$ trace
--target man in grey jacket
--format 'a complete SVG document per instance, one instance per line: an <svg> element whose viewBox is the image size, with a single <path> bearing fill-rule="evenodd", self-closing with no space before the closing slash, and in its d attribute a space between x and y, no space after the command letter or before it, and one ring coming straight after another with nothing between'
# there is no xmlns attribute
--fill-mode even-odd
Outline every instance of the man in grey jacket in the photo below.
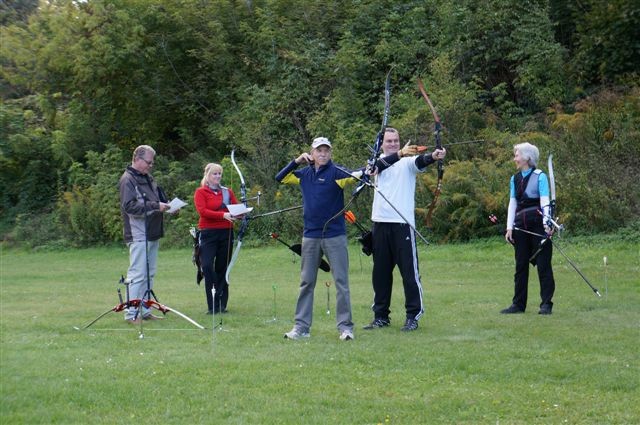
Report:
<svg viewBox="0 0 640 425"><path fill-rule="evenodd" d="M161 199L159 190L153 178L149 173L154 164L155 152L153 148L147 145L140 145L134 151L131 165L127 167L119 181L120 204L124 227L124 239L129 249L129 257L130 263L127 273L127 279L129 283L129 299L141 300L145 297L147 289L151 290L157 266L157 260L159 245L159 240L163 235L163 217L162 213L170 208L165 199ZM155 320L160 318L152 314L149 308L143 306L141 315L136 307L129 307L125 314L125 320L134 324L140 323L140 320Z"/></svg>

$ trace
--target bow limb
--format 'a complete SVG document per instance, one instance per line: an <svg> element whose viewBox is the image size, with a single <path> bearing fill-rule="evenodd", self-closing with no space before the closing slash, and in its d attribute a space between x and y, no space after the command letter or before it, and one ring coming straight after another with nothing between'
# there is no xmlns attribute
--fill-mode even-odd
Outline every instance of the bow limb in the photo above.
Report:
<svg viewBox="0 0 640 425"><path fill-rule="evenodd" d="M556 193L555 180L552 159L554 155L550 154L547 163L548 167L549 185L549 202L548 207L543 207L541 212L544 224L549 228L559 231L564 230L564 226L556 221ZM554 233L551 229L549 233Z"/></svg>
<svg viewBox="0 0 640 425"><path fill-rule="evenodd" d="M229 285L229 278L230 272L237 260L242 244L242 240L238 240L234 251L226 271L225 275L225 279Z"/></svg>
<svg viewBox="0 0 640 425"><path fill-rule="evenodd" d="M383 133L387 125L389 116L390 108L390 84L391 74L393 67L389 70L385 78L385 105L381 130Z"/></svg>
<svg viewBox="0 0 640 425"><path fill-rule="evenodd" d="M120 303L108 310L101 314L96 318L83 327L82 328L74 327L77 330L83 330L88 328L104 317L108 314L112 312L118 312L122 311L130 306L138 307L140 300L127 300L125 303L122 299L121 293L119 287L117 291Z"/></svg>
<svg viewBox="0 0 640 425"><path fill-rule="evenodd" d="M161 312L165 314L169 312L172 312L182 318L189 322L198 328L203 330L206 328L201 325L191 318L175 309L159 303L153 300L144 300L143 302L147 308L154 308Z"/></svg>
<svg viewBox="0 0 640 425"><path fill-rule="evenodd" d="M247 205L247 201L246 186L245 180L241 171L235 160L235 149L233 149L231 153L231 161L236 171L239 176L241 184L240 187L241 199L240 199L243 204Z"/></svg>
<svg viewBox="0 0 640 425"><path fill-rule="evenodd" d="M551 201L555 203L556 197L555 180L553 168L553 154L550 154L548 158L548 168L550 183L549 181L550 187L550 191Z"/></svg>
<svg viewBox="0 0 640 425"><path fill-rule="evenodd" d="M442 128L441 121L428 95L420 78L417 78L418 86L423 98L427 103L435 121L434 131L435 145L436 149L442 149L441 136ZM425 221L428 228L432 228L432 216L441 192L442 182L444 171L443 160L441 159L437 161L437 184L434 192L432 201L428 208L427 216Z"/></svg>
<svg viewBox="0 0 640 425"><path fill-rule="evenodd" d="M386 127L387 127L390 110L390 84L391 74L393 67L388 71L385 80L385 89L384 93L385 99L383 118L381 128L378 134L372 150L372 154L368 162L369 167L373 169L376 161L379 157Z"/></svg>
<svg viewBox="0 0 640 425"><path fill-rule="evenodd" d="M551 153L548 158L549 187L550 191L550 200L548 213L547 218L547 222L551 225L548 227L552 227L554 225L558 226L554 221L556 205L556 195L555 180L553 166L553 156Z"/></svg>
<svg viewBox="0 0 640 425"><path fill-rule="evenodd" d="M108 314L112 312L116 312L121 311L125 308L125 306L120 304L103 313L93 320L86 325L81 328L79 328L75 327L76 330L83 330L88 328L94 324Z"/></svg>
<svg viewBox="0 0 640 425"><path fill-rule="evenodd" d="M541 252L546 241L551 239L554 229L562 230L563 226L558 224L555 220L556 198L555 180L552 161L553 155L550 154L547 161L549 178L549 190L550 192L549 203L546 213L545 211L545 207L543 207L541 212L545 226L549 228L546 239L541 241L538 248L535 253L531 256L530 261L533 261L537 255Z"/></svg>
<svg viewBox="0 0 640 425"><path fill-rule="evenodd" d="M371 150L371 154L367 162L367 170L374 171L376 162L379 157L384 137L385 130L387 126L390 112L390 89L391 73L393 69L393 65L389 70L385 78L385 84L384 95L385 99L383 116L381 128L376 137L373 146L369 148ZM349 203L358 195L365 185L363 182L360 182L352 193L352 199ZM366 174L362 177L365 182L369 182L369 176ZM344 209L338 213L337 216L341 215L346 209Z"/></svg>
<svg viewBox="0 0 640 425"><path fill-rule="evenodd" d="M376 162L379 158L384 136L385 130L387 126L390 110L390 90L392 66L387 73L385 79L385 87L384 92L385 100L383 116L381 128L377 135L373 145L373 147L369 147L371 154L367 162L366 170L371 171L375 169ZM370 184L370 178L368 174L364 173L361 178L356 179L360 182L353 191L350 198L343 208L325 222L322 234L323 234L329 222L330 222L343 214L351 205L353 203L364 187ZM347 172L348 175L352 174ZM346 171L341 169L341 171Z"/></svg>
<svg viewBox="0 0 640 425"><path fill-rule="evenodd" d="M249 222L249 216L245 214L242 220L236 239L236 247L227 268L225 275L225 279L229 285L229 276L232 269L237 260L242 244L243 236L247 229ZM247 197L245 180L240 169L235 160L235 149L233 149L231 153L231 161L235 169L239 176L241 184L240 186L241 202L247 207Z"/></svg>

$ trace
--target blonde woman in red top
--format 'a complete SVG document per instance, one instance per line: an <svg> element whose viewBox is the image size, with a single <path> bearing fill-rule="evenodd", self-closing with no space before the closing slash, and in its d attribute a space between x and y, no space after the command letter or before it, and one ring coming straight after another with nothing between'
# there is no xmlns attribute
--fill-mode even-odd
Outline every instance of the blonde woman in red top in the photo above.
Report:
<svg viewBox="0 0 640 425"><path fill-rule="evenodd" d="M238 202L232 190L221 185L223 170L221 165L214 163L208 163L205 168L201 186L194 192L194 203L199 216L198 222L200 251L200 262L205 281L205 290L208 310L208 314L216 314L225 312L229 295L228 284L225 279L225 274L231 255L233 244L233 223L236 219L230 214L226 206L230 204L237 204ZM215 300L212 294L211 288L215 288Z"/></svg>

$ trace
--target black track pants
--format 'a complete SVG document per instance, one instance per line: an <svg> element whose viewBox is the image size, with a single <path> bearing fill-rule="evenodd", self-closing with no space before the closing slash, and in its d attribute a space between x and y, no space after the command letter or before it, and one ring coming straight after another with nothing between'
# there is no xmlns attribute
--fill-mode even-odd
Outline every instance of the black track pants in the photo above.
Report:
<svg viewBox="0 0 640 425"><path fill-rule="evenodd" d="M372 278L374 293L374 303L372 307L375 317L385 319L389 318L393 279L393 270L397 264L402 277L405 295L405 303L406 317L417 320L424 313L422 294L422 286L418 266L418 260L415 234L411 227L404 223L379 223L375 222L373 228L373 256L374 262Z"/></svg>

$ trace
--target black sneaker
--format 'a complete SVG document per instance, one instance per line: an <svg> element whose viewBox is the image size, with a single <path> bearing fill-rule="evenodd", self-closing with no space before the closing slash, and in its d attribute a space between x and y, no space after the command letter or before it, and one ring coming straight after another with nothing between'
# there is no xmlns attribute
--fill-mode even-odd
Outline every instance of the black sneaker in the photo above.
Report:
<svg viewBox="0 0 640 425"><path fill-rule="evenodd" d="M418 329L418 321L414 319L407 318L404 325L401 329L401 331L407 332L408 331L413 331Z"/></svg>
<svg viewBox="0 0 640 425"><path fill-rule="evenodd" d="M538 313L538 314L545 315L551 315L552 313L552 305L548 304L542 304Z"/></svg>
<svg viewBox="0 0 640 425"><path fill-rule="evenodd" d="M375 318L371 323L363 327L363 329L368 330L380 328L387 327L390 325L390 319Z"/></svg>
<svg viewBox="0 0 640 425"><path fill-rule="evenodd" d="M515 305L511 305L511 306L507 308L500 311L501 314L519 314L524 313L524 310L519 307Z"/></svg>

